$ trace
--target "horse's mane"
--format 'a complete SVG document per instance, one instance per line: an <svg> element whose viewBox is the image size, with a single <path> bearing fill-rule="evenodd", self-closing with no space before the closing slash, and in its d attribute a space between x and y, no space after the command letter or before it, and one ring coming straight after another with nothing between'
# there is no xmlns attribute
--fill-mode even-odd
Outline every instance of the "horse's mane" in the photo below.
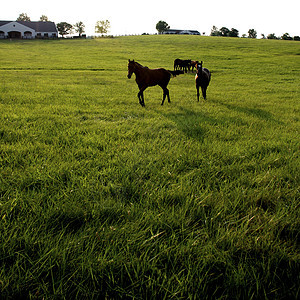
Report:
<svg viewBox="0 0 300 300"><path fill-rule="evenodd" d="M146 66L144 66L139 63L135 61L135 64L139 66L140 67L148 69L150 69Z"/></svg>

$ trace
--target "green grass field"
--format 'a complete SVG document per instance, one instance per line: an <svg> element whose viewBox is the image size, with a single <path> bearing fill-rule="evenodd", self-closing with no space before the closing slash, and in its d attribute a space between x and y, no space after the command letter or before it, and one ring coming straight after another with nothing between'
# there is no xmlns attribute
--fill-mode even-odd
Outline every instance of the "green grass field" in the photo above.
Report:
<svg viewBox="0 0 300 300"><path fill-rule="evenodd" d="M0 41L0 299L296 299L300 297L300 200L300 133L300 43L294 41L260 40L188 36L138 36L88 40L20 41ZM161 106L162 90L156 86L145 91L145 109L139 105L137 95L138 90L134 77L127 80L127 61L133 59L150 68L163 67L172 70L174 58L204 60L204 66L212 71L212 80L207 92L208 100L197 102L194 75L190 73L171 79L169 86L171 101Z"/></svg>

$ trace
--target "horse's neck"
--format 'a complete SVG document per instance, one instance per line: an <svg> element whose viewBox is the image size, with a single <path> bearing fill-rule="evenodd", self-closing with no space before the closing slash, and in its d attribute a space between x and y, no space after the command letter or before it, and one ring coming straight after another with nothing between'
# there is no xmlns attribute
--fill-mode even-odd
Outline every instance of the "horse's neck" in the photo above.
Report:
<svg viewBox="0 0 300 300"><path fill-rule="evenodd" d="M140 76L144 73L145 69L146 68L138 64L136 64L135 69L135 71L134 71L136 75L137 76L139 77Z"/></svg>

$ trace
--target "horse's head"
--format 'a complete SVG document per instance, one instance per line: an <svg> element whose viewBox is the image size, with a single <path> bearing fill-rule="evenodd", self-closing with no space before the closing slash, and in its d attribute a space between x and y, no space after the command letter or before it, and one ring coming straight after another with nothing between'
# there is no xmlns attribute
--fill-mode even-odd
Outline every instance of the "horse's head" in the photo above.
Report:
<svg viewBox="0 0 300 300"><path fill-rule="evenodd" d="M135 70L135 62L133 59L132 62L129 58L128 67L128 73L127 77L130 79L132 75Z"/></svg>
<svg viewBox="0 0 300 300"><path fill-rule="evenodd" d="M199 63L198 61L197 66L197 73L202 73L202 69L203 61L202 61Z"/></svg>

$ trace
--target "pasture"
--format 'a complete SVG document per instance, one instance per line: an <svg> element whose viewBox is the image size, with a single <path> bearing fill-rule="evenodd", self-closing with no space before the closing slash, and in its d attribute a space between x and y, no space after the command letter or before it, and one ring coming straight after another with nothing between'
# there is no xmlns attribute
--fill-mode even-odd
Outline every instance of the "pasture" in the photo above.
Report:
<svg viewBox="0 0 300 300"><path fill-rule="evenodd" d="M300 181L299 135L300 123L300 43L292 41L264 40L187 36L140 36L90 40L20 41L0 41L0 298L9 299L196 299L295 299L300 297L299 237L300 223L299 191ZM128 59L133 59L150 68L161 67L172 70L175 58L202 60L212 75L206 99L196 100L195 73L187 73L171 79L168 86L171 102L161 106L162 90L156 86L144 91L145 109L138 102L136 80L127 78Z"/></svg>

